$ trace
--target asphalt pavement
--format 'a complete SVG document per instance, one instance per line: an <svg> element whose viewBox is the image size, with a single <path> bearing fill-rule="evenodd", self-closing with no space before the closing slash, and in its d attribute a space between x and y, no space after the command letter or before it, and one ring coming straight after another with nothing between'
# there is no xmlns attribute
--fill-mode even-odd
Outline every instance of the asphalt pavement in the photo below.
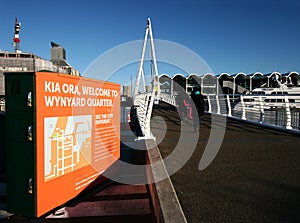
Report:
<svg viewBox="0 0 300 223"><path fill-rule="evenodd" d="M232 119L225 119L213 116L214 123L212 124L212 115L206 114L201 118L200 124L199 137L196 142L195 150L184 166L171 176L174 187L187 219L189 223L208 222L300 222L300 135L277 130ZM192 121L181 122L174 107L165 104L161 104L154 109L153 116L159 116L151 121L152 132L157 137L161 154L165 158L172 154L180 140L186 140L183 144L187 150L189 146L190 137L179 138L184 131L190 132L190 136L194 137ZM224 127L224 136L215 157L205 170L199 170L199 163L209 142L217 142L223 134L210 134L216 130L222 133L222 127ZM167 129L162 137L161 129ZM183 130L181 129L181 125L188 126Z"/></svg>

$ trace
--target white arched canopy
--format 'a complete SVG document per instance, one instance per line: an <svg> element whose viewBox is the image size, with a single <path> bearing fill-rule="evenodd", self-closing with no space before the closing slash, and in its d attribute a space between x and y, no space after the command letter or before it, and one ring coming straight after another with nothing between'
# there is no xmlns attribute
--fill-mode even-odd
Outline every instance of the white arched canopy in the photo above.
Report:
<svg viewBox="0 0 300 223"><path fill-rule="evenodd" d="M274 82L276 85L276 80L281 80L282 78L282 77L281 73L274 71L276 72L273 72L268 75L267 74L268 80L268 87L274 87Z"/></svg>
<svg viewBox="0 0 300 223"><path fill-rule="evenodd" d="M263 83L262 84L263 80L264 74L260 72L256 72L254 73L249 75L250 79L249 81L250 91L251 91L256 88L261 86Z"/></svg>
<svg viewBox="0 0 300 223"><path fill-rule="evenodd" d="M173 87L174 91L178 91L179 89L177 88L181 87L185 89L186 91L186 84L187 80L185 76L181 74L175 74L172 79L174 83L173 82L174 86L173 84L174 88Z"/></svg>
<svg viewBox="0 0 300 223"><path fill-rule="evenodd" d="M300 86L300 76L298 72L292 71L294 72L289 72L287 76L286 75L286 79L285 81L288 86Z"/></svg>
<svg viewBox="0 0 300 223"><path fill-rule="evenodd" d="M218 80L216 76L210 73L206 73L205 75L201 77L202 79L202 86L201 90L202 94L218 94L218 86L219 88Z"/></svg>
<svg viewBox="0 0 300 223"><path fill-rule="evenodd" d="M165 74L162 74L160 75L159 76L160 89L163 94L164 93L172 94L173 90L173 81L170 77L169 75Z"/></svg>
<svg viewBox="0 0 300 223"><path fill-rule="evenodd" d="M217 76L218 80L219 79L225 78L224 77L229 79L230 78L232 77L227 73L223 73Z"/></svg>
<svg viewBox="0 0 300 223"><path fill-rule="evenodd" d="M202 84L202 80L200 76L196 74L190 74L187 78L187 92L190 93L191 93L194 88L199 88L201 89Z"/></svg>

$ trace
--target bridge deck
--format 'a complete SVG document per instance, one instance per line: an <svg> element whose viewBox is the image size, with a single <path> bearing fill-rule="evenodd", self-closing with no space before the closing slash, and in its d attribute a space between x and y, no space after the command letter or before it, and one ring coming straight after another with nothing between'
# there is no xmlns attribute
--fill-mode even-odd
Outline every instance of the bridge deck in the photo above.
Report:
<svg viewBox="0 0 300 223"><path fill-rule="evenodd" d="M201 120L200 134L197 146L191 158L184 167L174 174L171 178L188 222L300 222L300 164L300 136L229 119L227 121L225 137L217 155L211 164L205 170L199 171L198 165L208 141L211 130L211 116L207 114ZM177 144L180 133L180 127L181 123L174 108L165 104L161 104L154 110L153 115L157 115L163 118L168 128L165 137L159 140L159 148L163 157L171 153ZM152 131L154 135L161 126L160 119L152 122ZM190 126L190 132L194 128Z"/></svg>

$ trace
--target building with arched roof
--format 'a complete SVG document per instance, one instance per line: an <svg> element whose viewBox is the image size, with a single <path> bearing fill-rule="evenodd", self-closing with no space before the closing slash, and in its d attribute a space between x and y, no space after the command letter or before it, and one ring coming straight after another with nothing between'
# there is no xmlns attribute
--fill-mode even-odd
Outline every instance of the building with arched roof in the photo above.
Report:
<svg viewBox="0 0 300 223"><path fill-rule="evenodd" d="M202 85L201 92L204 94L217 94L219 93L218 88L219 87L218 80L216 76L210 73L208 73L203 76L202 77Z"/></svg>
<svg viewBox="0 0 300 223"><path fill-rule="evenodd" d="M169 76L168 74L163 74L159 75L159 77L160 89L162 93L166 93L171 94L173 89L173 81Z"/></svg>
<svg viewBox="0 0 300 223"><path fill-rule="evenodd" d="M281 73L277 72L274 72L270 73L264 74L265 77L267 77L267 82L262 86L265 87L269 87L273 88L274 87L278 87L277 80L281 81L282 77L281 79L282 76Z"/></svg>
<svg viewBox="0 0 300 223"><path fill-rule="evenodd" d="M241 72L238 73L234 75L233 74L233 79L234 83L243 87L247 86L246 85L246 83L247 75L245 73Z"/></svg>
<svg viewBox="0 0 300 223"><path fill-rule="evenodd" d="M199 75L195 74L190 74L187 78L187 86L186 88L188 93L191 93L193 89L193 88L197 88L201 89L202 82L202 78Z"/></svg>
<svg viewBox="0 0 300 223"><path fill-rule="evenodd" d="M248 91L249 90L249 86L247 84L247 79L249 78L245 73L241 72L238 73L234 75L232 75L233 79L233 94L240 93L244 93Z"/></svg>
<svg viewBox="0 0 300 223"><path fill-rule="evenodd" d="M261 86L265 83L267 79L265 77L263 73L259 72L256 72L247 76L249 76L249 90L252 91L252 90Z"/></svg>
<svg viewBox="0 0 300 223"><path fill-rule="evenodd" d="M173 82L174 80L173 86L173 90L177 92L178 91L180 91L179 87L180 88L182 88L186 90L187 85L185 84L187 83L186 78L184 75L180 74L175 74L173 77Z"/></svg>
<svg viewBox="0 0 300 223"><path fill-rule="evenodd" d="M226 73L222 73L216 76L210 73L207 73L203 75L199 75L195 73L190 74L187 77L180 73L176 74L172 77L167 74L162 74L159 76L159 80L162 92L166 93L170 93L172 96L174 91L178 91L178 88L182 88L186 90L187 93L190 93L194 87L200 88L202 93L207 94L227 94L246 93L260 87L278 87L278 81L289 86L300 86L300 76L298 72L293 71L283 74L275 72L264 74L260 72L256 72L251 74L246 74L242 72L232 75Z"/></svg>
<svg viewBox="0 0 300 223"><path fill-rule="evenodd" d="M234 82L233 81L233 77L231 76L227 73L223 73L217 76L217 77L219 84L219 85L221 88L223 93L226 94L233 94L233 90L230 86L230 83Z"/></svg>
<svg viewBox="0 0 300 223"><path fill-rule="evenodd" d="M289 87L293 87L300 86L300 76L298 72L292 71L294 72L290 72L288 73L282 74L282 83L286 84Z"/></svg>

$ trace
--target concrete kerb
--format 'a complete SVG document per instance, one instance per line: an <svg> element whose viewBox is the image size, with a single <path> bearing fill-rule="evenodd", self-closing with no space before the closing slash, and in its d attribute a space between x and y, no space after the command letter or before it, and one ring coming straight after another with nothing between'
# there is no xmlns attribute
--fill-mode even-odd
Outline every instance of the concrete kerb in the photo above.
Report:
<svg viewBox="0 0 300 223"><path fill-rule="evenodd" d="M155 217L157 222L162 223L186 223L187 221L182 209L176 193L170 178L161 181L157 181L154 179L160 179L167 174L167 170L163 163L161 155L155 140L145 140L146 147L152 149L147 149L147 164L159 162L163 164L156 167L158 168L148 168L148 177L152 177L152 182L156 182L149 185L151 196L152 202L154 206Z"/></svg>

